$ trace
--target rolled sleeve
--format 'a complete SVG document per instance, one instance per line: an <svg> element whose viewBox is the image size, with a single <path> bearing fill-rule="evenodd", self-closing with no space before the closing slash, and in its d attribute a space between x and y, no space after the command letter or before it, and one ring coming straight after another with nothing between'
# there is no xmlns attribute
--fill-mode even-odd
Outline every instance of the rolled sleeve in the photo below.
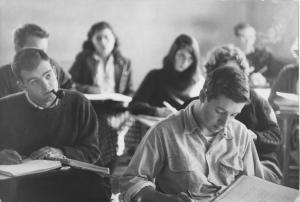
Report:
<svg viewBox="0 0 300 202"><path fill-rule="evenodd" d="M155 188L155 184L154 182L155 178L160 172L164 164L164 160L165 156L163 148L162 138L160 138L161 133L158 132L157 128L151 128L142 140L135 153L127 169L121 178L121 193L122 191L121 198L125 201L131 201L132 198L145 187L148 186Z"/></svg>

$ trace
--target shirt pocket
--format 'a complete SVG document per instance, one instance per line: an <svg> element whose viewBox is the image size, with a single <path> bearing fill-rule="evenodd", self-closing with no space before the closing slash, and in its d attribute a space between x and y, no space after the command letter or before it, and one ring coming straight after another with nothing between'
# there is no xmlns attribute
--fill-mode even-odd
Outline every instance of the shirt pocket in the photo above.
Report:
<svg viewBox="0 0 300 202"><path fill-rule="evenodd" d="M176 156L168 157L168 161L169 173L167 174L169 179L169 182L172 182L173 185L177 184L177 188L178 188L183 191L183 190L187 190L191 182L192 172L190 160L186 157L182 155L178 156Z"/></svg>
<svg viewBox="0 0 300 202"><path fill-rule="evenodd" d="M240 157L230 157L232 158L222 159L220 160L219 167L220 173L220 177L225 184L228 185L232 183L238 175L240 175L243 170L243 163Z"/></svg>

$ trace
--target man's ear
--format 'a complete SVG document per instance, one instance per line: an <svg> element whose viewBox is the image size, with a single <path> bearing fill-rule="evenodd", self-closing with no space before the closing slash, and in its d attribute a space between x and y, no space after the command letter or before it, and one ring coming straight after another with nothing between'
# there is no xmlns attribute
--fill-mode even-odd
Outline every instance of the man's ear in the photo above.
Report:
<svg viewBox="0 0 300 202"><path fill-rule="evenodd" d="M200 93L199 97L201 102L204 102L207 95L206 94L206 89L202 89L200 92Z"/></svg>

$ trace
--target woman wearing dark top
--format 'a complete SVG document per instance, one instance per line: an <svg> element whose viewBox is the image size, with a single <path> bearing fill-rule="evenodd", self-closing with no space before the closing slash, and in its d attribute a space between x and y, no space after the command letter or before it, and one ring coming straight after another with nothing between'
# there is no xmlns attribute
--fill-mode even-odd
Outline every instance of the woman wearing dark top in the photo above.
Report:
<svg viewBox="0 0 300 202"><path fill-rule="evenodd" d="M167 116L173 112L172 108L179 109L182 104L191 97L198 95L204 82L203 71L202 73L199 67L200 63L199 59L200 55L198 43L195 39L185 34L180 34L175 40L171 47L169 52L163 61L163 68L150 71L145 78L134 96L132 101L129 106L129 109L132 114L142 114L163 117ZM164 103L165 101L173 107L167 108Z"/></svg>
<svg viewBox="0 0 300 202"><path fill-rule="evenodd" d="M76 83L76 88L83 93L114 93L112 92L128 95L132 94L131 65L130 60L124 57L120 52L118 39L111 26L106 22L98 22L91 27L88 33L88 38L83 44L82 51L78 54L74 63L70 69L70 73L74 82Z"/></svg>
<svg viewBox="0 0 300 202"><path fill-rule="evenodd" d="M269 103L265 100L256 94L252 89L250 92L250 98L251 102L242 109L241 113L236 116L236 119L240 121L245 124L247 128L253 131L257 136L254 140L259 157L264 167L264 171L265 179L271 181L275 183L280 183L282 176L281 170L279 168L278 163L278 157L276 153L277 149L280 147L282 138L280 132L276 117L274 112ZM230 44L218 47L211 52L205 65L208 74L215 69L224 66L228 65L236 67L241 69L247 74L249 74L249 65L245 56L243 52L238 48ZM185 106L189 104L191 100L183 105ZM200 99L198 98L192 98L195 99Z"/></svg>
<svg viewBox="0 0 300 202"><path fill-rule="evenodd" d="M124 58L119 49L119 42L117 37L110 24L106 22L99 22L92 25L87 35L87 40L83 43L82 50L77 56L70 70L72 78L76 85L76 89L84 93L92 94L105 93L118 93L126 95L132 95L131 64L130 59ZM105 165L112 168L113 163L116 157L116 152L118 135L121 130L127 130L121 127L129 120L129 115L122 103L106 101L107 102L92 102L98 116L100 129L103 132L104 136L100 137L101 141L100 145L102 154L102 160Z"/></svg>

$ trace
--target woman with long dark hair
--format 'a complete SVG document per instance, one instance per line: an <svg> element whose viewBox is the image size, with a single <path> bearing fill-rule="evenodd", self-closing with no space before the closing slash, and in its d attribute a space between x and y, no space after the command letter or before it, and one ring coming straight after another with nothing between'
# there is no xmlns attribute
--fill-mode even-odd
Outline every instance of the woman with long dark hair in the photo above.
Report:
<svg viewBox="0 0 300 202"><path fill-rule="evenodd" d="M167 106L171 105L175 109L179 109L182 104L191 97L198 95L202 87L204 80L203 71L199 68L200 64L200 54L198 42L192 37L185 34L181 34L174 41L168 53L163 60L163 68L152 70L148 73L136 93L129 107L130 112L134 114L142 114L163 117L165 117L174 111L164 105L168 102Z"/></svg>

